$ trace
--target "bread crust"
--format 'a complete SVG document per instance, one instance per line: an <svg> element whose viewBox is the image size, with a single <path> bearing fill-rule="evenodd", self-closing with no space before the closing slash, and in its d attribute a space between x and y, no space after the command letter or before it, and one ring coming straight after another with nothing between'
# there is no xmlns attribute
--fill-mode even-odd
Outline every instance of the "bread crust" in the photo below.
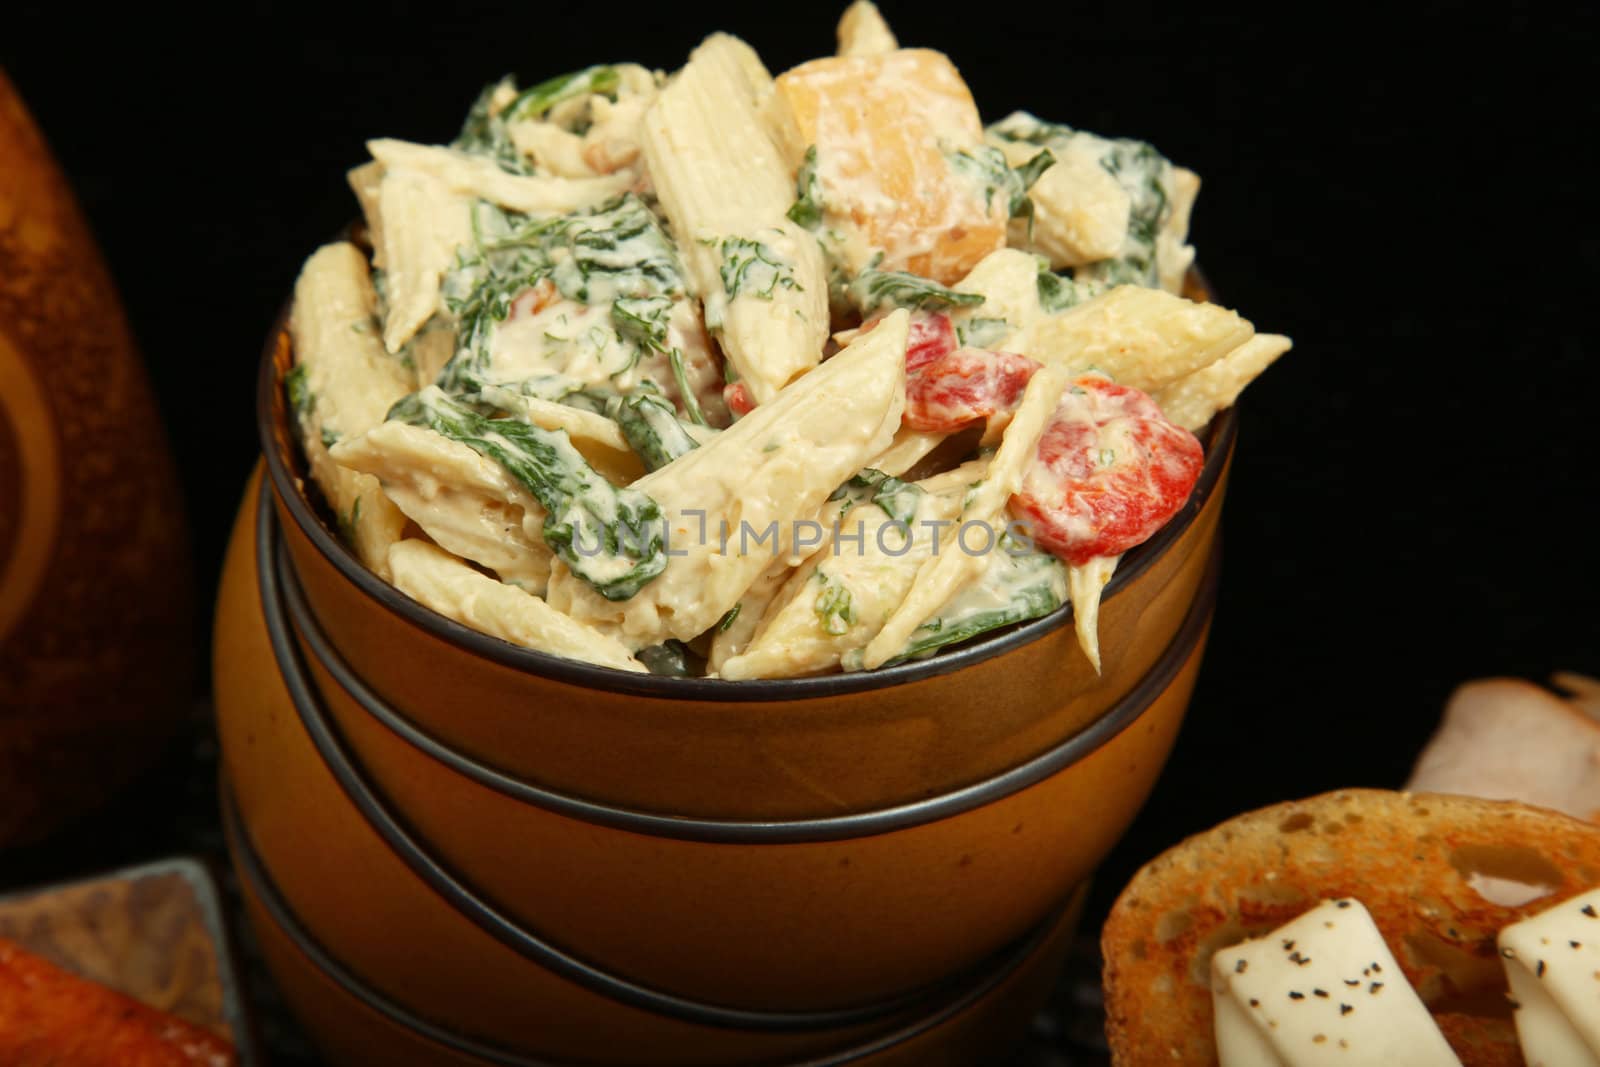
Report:
<svg viewBox="0 0 1600 1067"><path fill-rule="evenodd" d="M1560 813L1515 802L1436 794L1357 789L1335 792L1252 811L1186 840L1143 867L1119 896L1102 933L1107 1033L1114 1064L1204 1067L1217 1064L1209 980L1210 956L1220 948L1272 931L1325 899L1346 896L1362 900L1406 974L1466 1067L1511 1067L1522 1063L1495 941L1499 929L1600 884L1600 828ZM1483 877L1546 886L1549 891L1516 907L1491 902L1472 888Z"/></svg>

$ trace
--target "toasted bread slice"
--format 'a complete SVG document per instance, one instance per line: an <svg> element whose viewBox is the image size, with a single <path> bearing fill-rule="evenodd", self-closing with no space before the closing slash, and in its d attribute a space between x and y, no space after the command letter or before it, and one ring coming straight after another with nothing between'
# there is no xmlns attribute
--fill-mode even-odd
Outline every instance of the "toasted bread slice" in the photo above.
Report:
<svg viewBox="0 0 1600 1067"><path fill-rule="evenodd" d="M1270 932L1327 898L1352 897L1364 903L1404 971L1466 1067L1511 1067L1522 1063L1495 941L1500 928L1600 884L1600 827L1548 810L1508 801L1372 790L1347 790L1268 807L1230 820L1169 850L1139 871L1115 903L1102 935L1108 1037L1116 1065L1216 1065L1209 969L1216 950ZM1474 887L1489 879L1514 881L1543 891L1516 907L1492 903Z"/></svg>
<svg viewBox="0 0 1600 1067"><path fill-rule="evenodd" d="M1593 821L1600 812L1600 723L1571 703L1530 682L1508 678L1494 678L1462 684L1451 697L1437 731L1420 755L1406 789L1518 800Z"/></svg>

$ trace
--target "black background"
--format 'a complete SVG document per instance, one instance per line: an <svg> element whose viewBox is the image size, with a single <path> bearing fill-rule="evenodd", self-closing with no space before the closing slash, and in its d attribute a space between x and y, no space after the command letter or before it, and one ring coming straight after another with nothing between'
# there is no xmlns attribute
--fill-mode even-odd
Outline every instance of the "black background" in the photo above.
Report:
<svg viewBox="0 0 1600 1067"><path fill-rule="evenodd" d="M945 9L888 1L883 6L903 41L950 52L989 119L1018 107L1106 134L1142 136L1205 178L1192 235L1221 297L1263 328L1293 335L1297 348L1248 392L1226 516L1224 594L1191 716L1162 785L1100 877L1100 907L1139 863L1179 837L1248 807L1346 785L1398 786L1454 685L1477 676L1599 669L1594 465L1596 212L1592 17L1397 7L1377 17L1283 5L1264 18L1132 3L964 5ZM189 498L199 584L208 603L231 517L255 453L251 392L261 343L305 255L356 212L342 177L370 135L448 141L480 85L509 70L531 80L600 60L629 59L671 69L714 27L744 35L775 70L831 50L834 6L705 3L656 5L392 5L382 11L329 3L318 6L236 5L182 21L143 7L108 16L65 4L28 9L5 27L0 54L77 188L109 260L159 394Z"/></svg>

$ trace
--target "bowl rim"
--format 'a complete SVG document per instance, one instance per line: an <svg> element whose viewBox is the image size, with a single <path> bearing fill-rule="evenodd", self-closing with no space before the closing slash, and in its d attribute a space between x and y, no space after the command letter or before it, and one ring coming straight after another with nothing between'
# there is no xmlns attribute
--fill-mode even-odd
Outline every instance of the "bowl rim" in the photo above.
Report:
<svg viewBox="0 0 1600 1067"><path fill-rule="evenodd" d="M387 703L341 656L315 617L284 551L275 512L265 505L258 510L256 563L261 610L279 673L296 714L321 759L368 822L403 857L417 852L428 879L437 863L415 846L357 760L353 759L308 670L306 656L311 656L355 704L381 727L447 770L495 793L564 817L644 836L712 844L745 845L806 844L854 839L910 829L1005 799L1086 758L1134 724L1167 691L1204 640L1214 615L1220 582L1221 541L1214 544L1192 602L1170 641L1132 688L1084 726L1039 753L987 777L936 794L878 808L833 815L754 819L693 816L627 807L567 793L518 776L457 750ZM452 892L441 882L434 887L448 898ZM270 491L262 487L263 506Z"/></svg>
<svg viewBox="0 0 1600 1067"><path fill-rule="evenodd" d="M760 703L794 701L865 692L940 676L989 660L1061 629L1073 619L1070 600L1047 615L933 655L871 670L793 678L742 680L673 677L625 671L520 646L468 627L419 603L366 567L314 510L305 492L310 478L292 470L285 449L303 458L298 429L290 420L281 380L288 367L280 368L280 353L293 352L289 324L292 300L284 305L266 339L257 379L256 412L258 439L273 492L300 532L345 579L387 611L442 642L518 672L582 688L675 701ZM1140 576L1186 532L1220 486L1238 434L1237 408L1230 407L1218 413L1201 435L1206 452L1200 475L1183 507L1151 538L1127 552L1101 596L1103 606Z"/></svg>
<svg viewBox="0 0 1600 1067"><path fill-rule="evenodd" d="M567 1067L561 1062L538 1058L463 1034L423 1018L370 985L316 940L282 895L249 838L230 785L224 779L219 796L225 837L243 888L253 897L282 935L318 971L359 1002L399 1026L456 1052L507 1067ZM917 1038L964 1013L1000 987L1030 961L1074 908L1085 887L1080 882L1038 923L967 976L969 984L926 1015L914 1018L892 1031L839 1050L798 1061L785 1061L787 1067L843 1067Z"/></svg>

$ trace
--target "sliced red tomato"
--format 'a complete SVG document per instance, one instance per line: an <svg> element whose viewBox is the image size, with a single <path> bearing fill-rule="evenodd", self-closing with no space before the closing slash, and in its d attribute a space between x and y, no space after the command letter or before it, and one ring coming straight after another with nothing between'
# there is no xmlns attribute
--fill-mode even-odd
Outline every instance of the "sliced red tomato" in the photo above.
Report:
<svg viewBox="0 0 1600 1067"><path fill-rule="evenodd" d="M955 350L958 346L957 332L948 316L941 312L913 311L910 316L906 357L906 369L910 372L943 355ZM858 329L856 337L866 334L876 327L886 316L881 315L863 322Z"/></svg>
<svg viewBox="0 0 1600 1067"><path fill-rule="evenodd" d="M908 365L905 425L920 431L950 431L1013 409L1019 402L1028 382L1041 364L1017 354L962 348L939 355L913 369Z"/></svg>
<svg viewBox="0 0 1600 1067"><path fill-rule="evenodd" d="M1147 540L1180 510L1190 495L1204 462L1203 448L1193 434L1169 422L1149 395L1097 376L1079 377L1066 392L1041 437L1036 454L1010 504L1015 515L1029 524L1032 541L1070 564L1081 565L1097 557L1118 555Z"/></svg>
<svg viewBox="0 0 1600 1067"><path fill-rule="evenodd" d="M735 418L741 418L755 409L756 405L745 383L741 381L725 384L722 397Z"/></svg>
<svg viewBox="0 0 1600 1067"><path fill-rule="evenodd" d="M919 311L912 314L909 326L906 360L906 370L910 373L942 356L955 351L958 346L957 333L947 314L936 312L927 312Z"/></svg>

